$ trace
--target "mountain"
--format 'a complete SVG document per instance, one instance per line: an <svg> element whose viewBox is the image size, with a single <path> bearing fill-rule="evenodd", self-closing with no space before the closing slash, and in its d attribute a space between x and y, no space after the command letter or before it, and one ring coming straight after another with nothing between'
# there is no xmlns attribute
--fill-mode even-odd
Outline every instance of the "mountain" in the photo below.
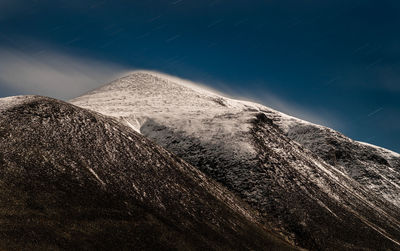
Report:
<svg viewBox="0 0 400 251"><path fill-rule="evenodd" d="M304 121L284 114L259 104L228 98L204 87L178 78L159 73L147 71L137 71L89 93L70 101L72 104L111 116L174 153L226 187L247 202L262 215L259 222L263 224L270 224L284 235L289 236L298 246L314 250L326 249L341 250L377 249L400 250L400 228L399 191L400 155L381 148L354 141L331 129Z"/></svg>
<svg viewBox="0 0 400 251"><path fill-rule="evenodd" d="M0 99L0 250L122 250L155 249L160 250L187 249L252 249L292 250L289 245L265 226L258 224L258 215L247 205L192 166L114 119L53 99L35 96L20 96Z"/></svg>

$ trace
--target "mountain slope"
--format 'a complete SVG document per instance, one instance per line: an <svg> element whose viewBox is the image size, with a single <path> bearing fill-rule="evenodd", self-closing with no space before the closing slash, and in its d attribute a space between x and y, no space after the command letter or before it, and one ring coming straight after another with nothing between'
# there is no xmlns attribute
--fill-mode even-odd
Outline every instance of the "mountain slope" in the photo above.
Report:
<svg viewBox="0 0 400 251"><path fill-rule="evenodd" d="M178 249L291 249L289 245L272 233L256 223L258 217L246 205L216 183L208 179L198 170L127 127L110 118L54 99L34 96L24 96L0 99L0 250L87 250Z"/></svg>
<svg viewBox="0 0 400 251"><path fill-rule="evenodd" d="M288 116L258 104L226 98L195 84L162 74L142 71L129 75L71 101L72 103L116 118L178 155L233 191L264 215L263 221L274 225L303 247L314 249L400 249L400 215L395 197L398 190L390 189L391 183L386 182L387 176L364 176L358 178L350 171L368 168L362 165L372 162L380 168L382 163L388 172L384 174L397 178L396 159L384 161L388 157L368 149L359 143L346 139L350 145L345 147L339 137L345 137L329 129ZM329 137L334 138L340 145L333 148L337 151L336 162L332 163L329 158L320 152L315 150L326 146L320 142ZM363 164L352 166L355 157ZM365 162L359 156L363 156L371 162ZM360 148L365 149L366 153L361 152ZM355 153L350 148L357 145L354 149ZM370 184L375 184L374 190Z"/></svg>

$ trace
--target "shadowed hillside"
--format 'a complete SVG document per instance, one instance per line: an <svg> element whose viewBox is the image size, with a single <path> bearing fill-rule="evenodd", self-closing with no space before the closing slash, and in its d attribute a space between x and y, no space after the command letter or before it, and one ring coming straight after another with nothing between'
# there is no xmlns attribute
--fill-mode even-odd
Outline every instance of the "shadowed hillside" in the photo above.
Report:
<svg viewBox="0 0 400 251"><path fill-rule="evenodd" d="M246 205L191 166L127 127L109 118L54 99L32 96L0 99L0 250L74 250L181 249L271 249L291 250L289 246L274 234L255 223L257 217Z"/></svg>

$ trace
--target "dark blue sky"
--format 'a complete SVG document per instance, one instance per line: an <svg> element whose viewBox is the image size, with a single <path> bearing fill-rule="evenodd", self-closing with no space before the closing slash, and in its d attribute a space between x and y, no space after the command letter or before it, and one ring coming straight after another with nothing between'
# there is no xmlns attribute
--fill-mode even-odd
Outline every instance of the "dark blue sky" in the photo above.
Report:
<svg viewBox="0 0 400 251"><path fill-rule="evenodd" d="M66 98L68 89L77 89L77 82L91 74L100 74L90 86L100 85L104 77L93 68L106 75L108 69L153 69L204 83L232 95L249 98L296 116L332 127L355 139L375 144L400 152L400 1L386 1L295 0L257 1L194 1L182 0L160 1L69 1L54 0L44 1L0 0L0 67L0 96L24 94L29 91ZM54 90L45 85L28 88L30 79L37 77L41 82L44 74L48 68L55 77ZM75 83L68 84L69 76ZM64 73L62 68L72 68Z"/></svg>

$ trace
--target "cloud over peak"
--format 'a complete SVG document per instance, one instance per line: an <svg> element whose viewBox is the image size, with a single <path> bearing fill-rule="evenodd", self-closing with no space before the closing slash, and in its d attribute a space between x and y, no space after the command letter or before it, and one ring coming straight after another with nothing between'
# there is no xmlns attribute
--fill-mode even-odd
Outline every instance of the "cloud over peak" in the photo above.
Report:
<svg viewBox="0 0 400 251"><path fill-rule="evenodd" d="M78 56L55 50L47 50L39 53L31 52L23 52L13 49L0 47L0 87L2 86L15 91L20 94L34 94L53 97L63 99L69 99L82 94L114 79L126 71L125 67L112 63Z"/></svg>

